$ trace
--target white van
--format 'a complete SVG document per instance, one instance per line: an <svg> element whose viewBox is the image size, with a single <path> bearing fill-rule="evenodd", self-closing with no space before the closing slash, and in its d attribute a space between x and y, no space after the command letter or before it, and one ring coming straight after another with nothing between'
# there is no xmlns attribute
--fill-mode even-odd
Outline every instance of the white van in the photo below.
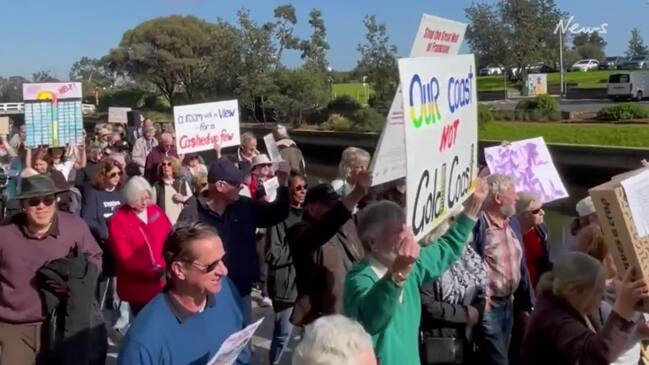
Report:
<svg viewBox="0 0 649 365"><path fill-rule="evenodd" d="M626 98L633 98L637 100L641 100L645 97L649 97L649 72L643 71L636 71L632 72L617 72L609 75L608 88L608 97L616 100Z"/></svg>

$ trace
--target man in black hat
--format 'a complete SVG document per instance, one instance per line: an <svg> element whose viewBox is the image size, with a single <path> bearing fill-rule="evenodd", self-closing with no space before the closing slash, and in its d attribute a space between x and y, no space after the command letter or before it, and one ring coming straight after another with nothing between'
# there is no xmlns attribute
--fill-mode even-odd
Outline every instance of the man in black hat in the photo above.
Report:
<svg viewBox="0 0 649 365"><path fill-rule="evenodd" d="M206 223L216 228L223 242L227 254L224 259L229 271L229 276L237 288L242 298L243 307L242 312L247 323L251 318L251 306L250 295L253 282L257 280L259 276L256 251L255 228L270 227L280 223L287 217L289 212L288 172L288 164L284 162L280 163L277 175L280 185L275 202L270 203L255 201L239 195L244 177L244 173L237 169L231 161L221 158L210 165L208 173L208 190L207 199L199 202L197 210L199 221Z"/></svg>
<svg viewBox="0 0 649 365"><path fill-rule="evenodd" d="M41 328L45 317L44 306L37 288L34 284L37 271L47 263L65 257L75 248L88 255L88 259L100 270L102 253L84 221L77 215L57 211L56 204L58 190L51 179L45 175L36 175L20 180L20 194L16 196L22 211L0 226L0 364L34 364L42 343ZM55 291L66 291L59 287ZM95 293L87 293L91 296Z"/></svg>
<svg viewBox="0 0 649 365"><path fill-rule="evenodd" d="M356 233L356 227L352 215L354 208L367 193L371 185L371 175L367 170L354 171L357 183L350 194L341 199L330 184L320 184L309 189L305 197L302 221L288 230L287 237L296 271L296 283L298 294L290 321L297 326L305 326L321 316L342 312L342 296L344 277L354 264L362 259L364 255L363 246Z"/></svg>

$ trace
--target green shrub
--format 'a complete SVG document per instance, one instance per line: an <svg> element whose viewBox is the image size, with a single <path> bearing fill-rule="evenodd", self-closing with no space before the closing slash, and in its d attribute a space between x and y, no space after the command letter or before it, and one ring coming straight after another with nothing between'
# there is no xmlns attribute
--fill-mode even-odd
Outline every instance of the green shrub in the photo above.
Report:
<svg viewBox="0 0 649 365"><path fill-rule="evenodd" d="M514 113L514 120L517 121L522 121L524 120L525 112L526 111L520 110L515 110Z"/></svg>
<svg viewBox="0 0 649 365"><path fill-rule="evenodd" d="M528 112L529 120L536 122L537 122L541 121L544 115L539 109L535 109Z"/></svg>
<svg viewBox="0 0 649 365"><path fill-rule="evenodd" d="M326 122L322 123L319 127L319 129L324 130L345 131L349 131L352 129L352 125L350 121L345 117L341 115L337 114L332 114Z"/></svg>
<svg viewBox="0 0 649 365"><path fill-rule="evenodd" d="M490 106L483 104L478 104L478 125L481 129L482 128L488 123L494 120L494 117Z"/></svg>
<svg viewBox="0 0 649 365"><path fill-rule="evenodd" d="M368 107L360 109L353 113L351 119L353 123L354 128L358 130L371 131L380 131L383 127L385 123L386 119L385 117L372 108Z"/></svg>
<svg viewBox="0 0 649 365"><path fill-rule="evenodd" d="M540 95L535 97L534 101L536 105L534 109L538 109L541 113L546 114L556 111L559 111L559 104L557 100L553 97L549 95Z"/></svg>
<svg viewBox="0 0 649 365"><path fill-rule="evenodd" d="M519 111L518 110L522 111L534 109L536 105L534 101L534 99L522 99L516 104L515 110Z"/></svg>
<svg viewBox="0 0 649 365"><path fill-rule="evenodd" d="M562 119L562 113L558 111L554 111L548 114L548 119L555 122L557 121L561 121Z"/></svg>
<svg viewBox="0 0 649 365"><path fill-rule="evenodd" d="M598 118L603 120L614 121L645 118L649 118L649 108L642 105L635 104L629 103L621 104L603 108L598 112Z"/></svg>
<svg viewBox="0 0 649 365"><path fill-rule="evenodd" d="M354 113L362 108L361 104L351 96L346 94L337 97L329 102L327 106L328 111L332 114L339 114L348 117L354 114Z"/></svg>

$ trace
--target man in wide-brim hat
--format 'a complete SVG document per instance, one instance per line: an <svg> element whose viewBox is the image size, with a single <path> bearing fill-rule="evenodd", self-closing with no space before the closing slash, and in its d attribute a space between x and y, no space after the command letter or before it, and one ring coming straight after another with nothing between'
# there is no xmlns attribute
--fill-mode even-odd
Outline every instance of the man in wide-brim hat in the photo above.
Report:
<svg viewBox="0 0 649 365"><path fill-rule="evenodd" d="M101 269L102 252L91 234L87 225L79 216L57 211L56 205L57 195L61 191L48 176L38 174L20 180L20 192L16 197L22 211L0 226L0 364L34 364L41 350L41 345L45 339L41 337L41 328L46 317L44 306L36 285L34 285L37 271L47 263L65 257L76 247L82 252L87 254L89 261ZM95 293L87 293L91 297Z"/></svg>

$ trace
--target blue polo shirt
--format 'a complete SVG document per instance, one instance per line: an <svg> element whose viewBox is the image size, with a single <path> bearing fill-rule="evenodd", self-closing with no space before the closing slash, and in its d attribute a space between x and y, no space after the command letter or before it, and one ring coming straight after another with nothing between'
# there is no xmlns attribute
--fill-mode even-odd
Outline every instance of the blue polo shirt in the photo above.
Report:
<svg viewBox="0 0 649 365"><path fill-rule="evenodd" d="M145 365L170 365L183 364L202 365L207 363L229 336L245 327L239 303L239 296L232 282L227 277L221 280L222 288L216 295L209 296L204 312L193 314L187 312L170 296L164 291L152 299L137 316L126 337L118 358L118 365L140 364ZM250 364L250 354L246 347L235 364Z"/></svg>

